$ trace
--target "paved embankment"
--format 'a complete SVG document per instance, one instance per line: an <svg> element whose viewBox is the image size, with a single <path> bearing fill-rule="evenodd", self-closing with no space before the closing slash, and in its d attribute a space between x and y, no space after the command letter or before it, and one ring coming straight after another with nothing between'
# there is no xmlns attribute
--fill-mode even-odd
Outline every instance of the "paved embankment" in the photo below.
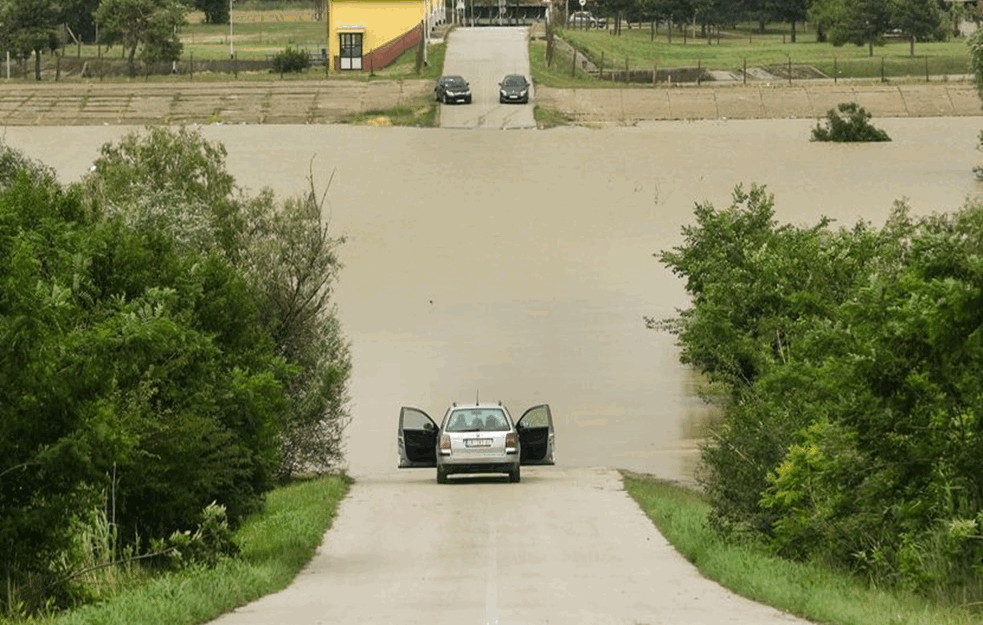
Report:
<svg viewBox="0 0 983 625"><path fill-rule="evenodd" d="M627 124L644 120L679 119L731 119L818 118L841 102L855 101L875 117L932 117L977 116L981 114L980 100L973 85L968 83L908 84L887 85L833 84L816 82L791 85L770 85L635 88L623 89L555 89L541 86L537 90L537 102L542 106L561 110L580 122L610 122Z"/></svg>
<svg viewBox="0 0 983 625"><path fill-rule="evenodd" d="M0 92L0 126L128 125L208 123L244 124L337 123L354 113L386 109L415 102L426 103L432 93L432 81L416 80L362 82L343 80L271 81L257 82L107 83L7 84ZM980 116L980 100L971 82L869 85L818 82L774 85L581 89L536 88L534 104L565 112L579 123L631 124L643 120L682 119L728 119L817 118L842 101L856 101L875 117L929 117Z"/></svg>

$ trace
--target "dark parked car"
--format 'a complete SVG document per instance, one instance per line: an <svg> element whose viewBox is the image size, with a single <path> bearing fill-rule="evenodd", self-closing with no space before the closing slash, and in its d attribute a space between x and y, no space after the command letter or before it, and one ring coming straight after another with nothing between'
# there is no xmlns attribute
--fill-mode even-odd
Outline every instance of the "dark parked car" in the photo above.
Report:
<svg viewBox="0 0 983 625"><path fill-rule="evenodd" d="M500 103L512 102L521 103L528 103L530 84L524 76L515 74L511 74L505 76L500 84Z"/></svg>
<svg viewBox="0 0 983 625"><path fill-rule="evenodd" d="M472 96L469 84L464 78L458 75L446 75L438 78L434 89L435 95L435 100L448 104L452 102L458 102L471 103Z"/></svg>

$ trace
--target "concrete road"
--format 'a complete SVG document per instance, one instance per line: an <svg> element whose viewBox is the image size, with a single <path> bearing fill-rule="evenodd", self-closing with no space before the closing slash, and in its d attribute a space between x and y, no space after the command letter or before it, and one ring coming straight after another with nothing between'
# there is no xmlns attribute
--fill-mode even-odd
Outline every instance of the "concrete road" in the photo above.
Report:
<svg viewBox="0 0 983 625"><path fill-rule="evenodd" d="M535 128L533 105L535 94L530 92L530 104L500 104L498 84L505 75L513 73L530 76L527 40L529 33L528 27L504 27L500 28L458 28L450 32L444 66L444 74L459 74L469 81L472 91L472 103L468 105L460 104L440 105L439 119L441 128L483 128L502 129Z"/></svg>
<svg viewBox="0 0 983 625"><path fill-rule="evenodd" d="M419 469L361 479L352 491L318 555L290 587L215 621L216 625L350 625L396 623L403 625L487 625L544 624L787 625L805 622L741 598L704 579L661 536L622 489L618 474L605 469L525 468L521 485L498 478L453 478L449 485L436 485L433 470Z"/></svg>

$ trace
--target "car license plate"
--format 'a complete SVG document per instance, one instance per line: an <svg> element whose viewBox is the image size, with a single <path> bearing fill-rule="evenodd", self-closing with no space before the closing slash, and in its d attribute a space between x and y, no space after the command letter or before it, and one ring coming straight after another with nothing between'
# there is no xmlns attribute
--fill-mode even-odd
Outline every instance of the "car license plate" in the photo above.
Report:
<svg viewBox="0 0 983 625"><path fill-rule="evenodd" d="M493 440L485 438L486 439L465 439L465 446L470 448L479 447L491 447L492 441Z"/></svg>

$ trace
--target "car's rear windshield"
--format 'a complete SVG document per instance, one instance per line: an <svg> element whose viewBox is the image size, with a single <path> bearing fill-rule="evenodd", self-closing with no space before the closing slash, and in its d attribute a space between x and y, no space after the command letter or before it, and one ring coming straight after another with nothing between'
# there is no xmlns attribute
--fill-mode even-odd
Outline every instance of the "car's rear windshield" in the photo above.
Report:
<svg viewBox="0 0 983 625"><path fill-rule="evenodd" d="M508 431L510 427L504 412L499 409L471 408L473 409L460 409L452 411L447 419L445 431L452 432L479 431Z"/></svg>

